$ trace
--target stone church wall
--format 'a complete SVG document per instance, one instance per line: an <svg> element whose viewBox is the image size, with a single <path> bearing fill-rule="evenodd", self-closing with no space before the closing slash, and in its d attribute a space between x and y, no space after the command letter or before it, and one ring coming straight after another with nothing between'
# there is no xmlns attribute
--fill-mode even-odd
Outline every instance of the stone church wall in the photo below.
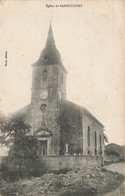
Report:
<svg viewBox="0 0 125 196"><path fill-rule="evenodd" d="M104 151L104 141L103 128L99 123L98 124L96 120L91 118L90 116L85 113L83 113L82 117L83 133L83 154L86 155L88 154L88 150L90 154L94 155L95 154L95 148L97 152L96 153L98 155L100 154L100 150L102 150L102 155ZM88 144L88 128L90 131L90 147ZM96 133L96 147L95 144L95 131ZM100 145L100 136L101 138L101 148Z"/></svg>
<svg viewBox="0 0 125 196"><path fill-rule="evenodd" d="M71 155L77 154L78 155L83 153L83 147L82 126L82 116L80 112L78 107L76 105L65 101L62 106L61 104L60 107L60 117L59 121L60 129L60 155L64 155L66 151L65 144L66 146L66 142L69 145L68 152Z"/></svg>

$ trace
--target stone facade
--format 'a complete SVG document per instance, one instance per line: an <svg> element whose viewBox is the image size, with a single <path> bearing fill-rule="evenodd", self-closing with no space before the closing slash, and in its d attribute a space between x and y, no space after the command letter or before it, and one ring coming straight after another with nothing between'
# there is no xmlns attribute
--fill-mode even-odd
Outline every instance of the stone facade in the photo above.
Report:
<svg viewBox="0 0 125 196"><path fill-rule="evenodd" d="M56 47L52 29L51 24L50 26L48 36L45 48L43 49L37 62L32 65L32 79L31 102L29 105L22 109L17 112L22 113L26 115L26 122L31 126L32 130L32 134L38 138L38 151L39 155L46 156L57 156L61 155L80 156L86 155L91 156L97 156L103 155L104 149L104 142L103 125L86 109L71 102L66 99L66 78L67 72L62 63L60 54ZM45 159L45 160L49 160L49 158Z"/></svg>
<svg viewBox="0 0 125 196"><path fill-rule="evenodd" d="M45 49L42 51L40 57L38 61L31 66L33 67L32 82L31 106L31 111L30 113L31 117L31 121L32 133L38 137L40 133L39 141L40 139L41 147L44 140L45 141L46 141L47 150L46 151L42 153L49 154L58 155L59 153L59 147L60 127L58 123L59 115L59 100L61 99L65 99L66 97L66 71L62 64L60 55L57 49L56 48L51 25L50 26L48 36ZM48 130L50 133L50 137L46 136L47 132ZM40 134L43 133L43 135Z"/></svg>
<svg viewBox="0 0 125 196"><path fill-rule="evenodd" d="M69 152L72 156L72 154L81 155L81 154L85 155L89 154L90 155L102 155L104 152L104 143L103 126L88 110L73 103L66 100L61 100L60 105L60 142L60 146L61 154L64 154L65 150L65 144L68 143L69 145Z"/></svg>

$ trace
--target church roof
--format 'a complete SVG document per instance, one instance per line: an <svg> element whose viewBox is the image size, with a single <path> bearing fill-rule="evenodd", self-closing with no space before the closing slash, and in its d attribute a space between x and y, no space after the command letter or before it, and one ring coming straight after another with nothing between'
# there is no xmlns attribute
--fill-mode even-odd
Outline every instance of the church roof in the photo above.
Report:
<svg viewBox="0 0 125 196"><path fill-rule="evenodd" d="M60 112L63 110L65 110L66 113L67 110L71 110L73 112L78 111L82 114L84 114L88 116L92 119L99 125L104 128L104 125L91 113L84 107L80 106L79 105L67 100L60 100Z"/></svg>
<svg viewBox="0 0 125 196"><path fill-rule="evenodd" d="M8 113L10 114L7 116L12 117L17 116L21 114L26 114L30 109L31 108L31 104L29 104L27 105L12 113Z"/></svg>
<svg viewBox="0 0 125 196"><path fill-rule="evenodd" d="M66 71L62 63L61 56L58 50L57 50L53 34L52 26L50 22L49 32L48 30L48 35L45 48L43 49L37 62L32 65L33 66L51 65L57 64L63 68L63 70L65 70Z"/></svg>

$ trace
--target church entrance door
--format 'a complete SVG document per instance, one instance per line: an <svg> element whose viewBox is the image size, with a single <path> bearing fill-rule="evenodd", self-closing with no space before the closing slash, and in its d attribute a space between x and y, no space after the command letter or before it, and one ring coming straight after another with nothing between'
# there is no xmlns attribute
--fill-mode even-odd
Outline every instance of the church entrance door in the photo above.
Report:
<svg viewBox="0 0 125 196"><path fill-rule="evenodd" d="M44 141L39 141L39 149L40 155L47 155L47 140L42 140Z"/></svg>

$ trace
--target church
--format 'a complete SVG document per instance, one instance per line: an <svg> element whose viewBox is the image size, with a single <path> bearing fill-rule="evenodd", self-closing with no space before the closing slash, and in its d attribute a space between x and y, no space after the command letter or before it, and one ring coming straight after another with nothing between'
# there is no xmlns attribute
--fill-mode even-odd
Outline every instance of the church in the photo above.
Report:
<svg viewBox="0 0 125 196"><path fill-rule="evenodd" d="M56 46L53 34L52 25L50 24L48 35L45 47L42 51L39 58L32 66L32 80L31 99L31 103L23 108L17 111L16 114L24 114L27 122L31 127L32 133L38 140L38 153L46 166L52 169L55 167L59 169L67 167L74 167L75 164L82 165L90 163L95 163L96 164L101 163L104 152L104 127L101 122L98 121L95 116L86 109L66 99L66 82L67 72L62 62L60 54Z"/></svg>

